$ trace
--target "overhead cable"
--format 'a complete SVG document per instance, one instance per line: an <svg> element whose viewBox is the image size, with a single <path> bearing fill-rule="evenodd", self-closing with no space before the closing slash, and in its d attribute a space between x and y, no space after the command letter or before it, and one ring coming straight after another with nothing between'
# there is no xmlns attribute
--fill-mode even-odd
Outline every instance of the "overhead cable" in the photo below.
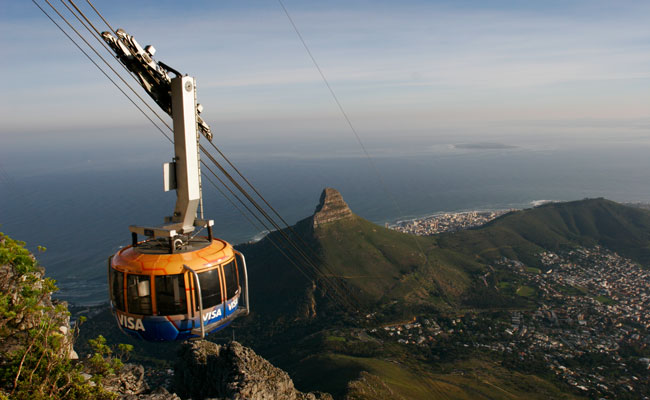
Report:
<svg viewBox="0 0 650 400"><path fill-rule="evenodd" d="M289 13L282 0L277 0L303 46L318 72L342 115L366 157L381 185L384 192L391 201L400 215L404 214L396 199L390 191L376 165L373 158L371 157L352 122L339 99L309 48L293 19ZM420 252L424 258L425 265L429 263L428 258L417 238L414 235L413 238Z"/></svg>
<svg viewBox="0 0 650 400"><path fill-rule="evenodd" d="M337 281L328 279L314 263L271 217L247 192L216 160L202 145L201 150L220 170L228 179L248 200L266 220L270 222L280 235L298 254L311 268L316 277L321 276L325 285L330 286L337 297L347 303L345 308L355 309L347 299ZM147 114L95 61L36 1L32 1L57 27L113 84L172 144L173 141ZM111 70L163 124L172 132L171 128L159 115L122 77L99 53L48 0L44 0L56 13ZM282 221L291 231L295 237L302 241L301 237L294 232L280 215L252 185L219 149L213 143L213 146L226 161L263 201ZM232 192L230 188L202 161L202 163L230 192L264 227L265 225L253 211L248 208L242 200ZM288 257L270 237L270 242L302 273L310 280L309 276L296 265L292 257ZM220 190L215 183L209 180L216 189L243 215L242 211L234 205L231 199ZM89 32L93 36L95 36L85 23L64 3L66 7ZM71 3L94 30L98 31L77 6L70 0ZM103 21L112 29L110 25L94 6L87 0ZM324 295L333 296L327 290ZM246 219L255 226L249 218ZM332 298L335 302L340 303L336 299ZM311 250L306 246L307 251Z"/></svg>

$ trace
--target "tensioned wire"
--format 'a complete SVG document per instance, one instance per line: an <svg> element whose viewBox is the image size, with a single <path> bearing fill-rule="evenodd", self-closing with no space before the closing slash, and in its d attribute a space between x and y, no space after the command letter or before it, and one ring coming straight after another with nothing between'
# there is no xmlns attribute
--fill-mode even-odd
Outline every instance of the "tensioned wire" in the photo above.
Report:
<svg viewBox="0 0 650 400"><path fill-rule="evenodd" d="M201 161L204 167L208 169L214 176L231 194L234 197L248 210L250 214L254 216L263 227L270 233L269 227L238 197L226 183L217 176L205 162ZM309 280L313 279L299 266L295 262L292 258L288 256L276 242L272 239L270 235L266 235L269 241L283 257L287 258L292 265L304 276ZM259 229L251 219L228 197L224 193L207 175L206 178L240 213L252 225L259 230Z"/></svg>
<svg viewBox="0 0 650 400"><path fill-rule="evenodd" d="M338 282L331 282L311 261L307 256L282 230L245 191L241 186L237 184L234 180L216 161L204 147L202 150L226 175L230 181L238 187L238 188L249 200L264 216L268 220L274 225L275 229L279 231L287 242L298 251L298 252L313 269L316 276L320 276L324 279L324 283L334 291L340 299L344 299L347 304L347 307L353 308L344 295L339 292ZM158 125L136 104L134 100L130 98L104 70L90 57L88 53L83 50L70 35L66 33L64 29L57 23L53 19L44 9L33 0L32 1L68 38L87 57L129 100L171 143L172 141L166 133L162 131ZM122 81L158 118L170 130L172 129L165 122L137 93L130 85L128 85L115 69L110 66L110 65L94 48L67 20L48 0L45 0L50 7L55 11L60 18L64 20L73 31L85 42L87 46L91 48L104 63L108 65L111 69ZM287 256L273 240L269 237L270 242L280 251L282 255L289 259L292 264L311 281L311 279L293 260L293 258ZM231 199L226 196L217 186L214 182L208 179L211 184L232 204L233 204L244 217L255 226L252 222L239 208L235 206ZM269 231L271 230L247 207L243 201L236 196L239 202L246 207L249 212ZM235 195L225 183L202 161L202 163L233 195ZM270 204L261 196L258 191L253 188L260 198L271 208ZM77 18L91 34L90 30L77 16ZM70 3L74 5L77 10L83 15L83 14L71 0ZM328 290L324 292L328 297L332 297ZM227 161L233 168L237 168L228 160ZM246 179L247 185L253 186ZM219 152L225 159L225 155L219 151ZM243 175L237 170L238 174L243 177ZM332 298L335 302L339 303L336 299ZM102 16L103 21L108 24ZM214 144L212 145L218 150ZM88 3L92 6L89 0ZM84 19L87 19L84 14ZM97 32L96 28L92 27ZM273 211L277 214L274 208ZM69 8L67 9L72 12Z"/></svg>
<svg viewBox="0 0 650 400"><path fill-rule="evenodd" d="M373 159L370 155L363 143L358 133L344 109L342 105L310 50L288 11L281 0L277 0L284 12L317 70L344 118L350 128L373 170L381 184L384 191L394 204L400 215L403 215L401 208L396 200L392 195L384 181ZM416 236L412 236L420 252L424 258L425 265L429 264L428 258ZM433 389L430 383L421 376L416 374L417 379L426 387ZM440 294L444 296L444 292L439 290Z"/></svg>
<svg viewBox="0 0 650 400"><path fill-rule="evenodd" d="M65 2L65 0L60 0L63 5L67 8L90 34L96 40L100 43L109 54L119 61L117 56L108 46L101 37L101 33L72 0L68 0L77 12L76 14ZM123 63L119 62L118 63L128 75L132 77L135 82L139 85L141 84L138 79ZM141 101L146 103L144 99L143 99L132 89L133 92L139 97ZM157 114L154 110L149 107L151 111ZM109 68L111 68L110 64L106 63ZM80 15L85 21L85 22L81 20ZM165 122L159 117L160 121ZM117 34L114 31L114 33L117 38ZM94 30L95 34L90 29ZM114 70L113 72L117 74Z"/></svg>
<svg viewBox="0 0 650 400"><path fill-rule="evenodd" d="M254 192L269 208L280 220L284 225L284 229L289 230L301 243L305 248L309 249L309 247L304 241L300 235L297 235L293 229L275 209L261 194L230 160L213 142L209 141L210 144L228 164L244 181ZM237 188L274 226L285 238L288 242L289 239L282 229L274 221L256 202L236 181L232 176L225 171L225 170L204 147L200 146L201 149L222 172ZM111 31L117 35L115 30L97 9L90 0L85 0L93 9ZM320 272L320 268L316 267L313 261L308 258L294 243L290 242L301 254L313 268ZM332 276L337 278L327 263L323 262L322 265L326 271ZM99 31L93 25L95 32ZM74 0L67 0L72 4ZM165 125L171 130L171 128L166 124ZM343 287L336 290L343 290ZM156 114L161 121L163 120ZM312 256L315 256L312 251Z"/></svg>
<svg viewBox="0 0 650 400"><path fill-rule="evenodd" d="M131 102L167 139L171 144L174 141L163 131L158 126L124 91L90 56L50 15L34 0L32 1L57 27L100 71L108 79L117 87L120 92L128 98ZM143 98L138 95L135 91L119 74L96 50L70 23L48 0L44 0L71 29L85 42L88 47L92 49L95 53L113 72L141 101L147 107L170 129L171 129L164 121L149 105Z"/></svg>
<svg viewBox="0 0 650 400"><path fill-rule="evenodd" d="M370 154L367 150L356 129L335 92L330 84L311 51L304 38L284 4L282 0L278 0L278 2L294 30L306 52L314 65L337 106L340 112L350 129L364 154L367 159L383 190L386 195L392 202L399 215L404 215L404 214L398 202L389 189ZM420 253L423 257L426 265L430 264L428 258L417 237L413 234L413 239ZM439 292L444 295L442 291Z"/></svg>

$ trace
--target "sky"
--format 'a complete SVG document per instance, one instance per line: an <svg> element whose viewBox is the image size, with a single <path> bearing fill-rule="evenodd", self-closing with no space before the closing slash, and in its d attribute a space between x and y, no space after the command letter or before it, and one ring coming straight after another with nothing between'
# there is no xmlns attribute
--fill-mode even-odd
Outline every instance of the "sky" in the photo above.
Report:
<svg viewBox="0 0 650 400"><path fill-rule="evenodd" d="M440 211L526 204L535 199L566 200L602 196L620 201L650 201L650 1L604 0L395 0L281 0L373 161L368 163L359 143L278 0L183 0L91 0L114 28L123 28L143 45L152 44L158 50L154 58L196 78L202 115L211 127L217 144L291 224L312 212L323 186L339 188L354 211L376 222ZM31 1L0 0L0 229L33 245L50 247L43 261L68 282L85 284L70 268L93 274L103 297L106 253L129 240L127 224L158 224L172 205L174 194L162 192L161 164L172 159L171 145ZM216 233L229 240L245 240L257 234L214 190L206 191L206 215L219 221ZM102 31L106 29L85 0L74 0ZM73 21L60 0L48 0ZM33 0L53 15L45 0Z"/></svg>
<svg viewBox="0 0 650 400"><path fill-rule="evenodd" d="M376 143L453 141L586 143L593 141L647 141L650 113L650 1L359 1L355 0L330 2L283 0L290 15L363 142L372 150ZM199 101L204 107L203 117L216 133L216 141L236 148L264 144L293 149L309 148L312 143L342 143L358 147L351 130L278 1L97 1L93 2L113 26L124 28L143 45L152 44L157 48L156 58L197 79ZM0 156L15 156L24 150L95 149L126 140L141 149L162 136L30 1L0 0L0 72L5 77L0 97ZM83 0L76 1L98 25L102 23ZM51 13L44 0L35 0ZM62 11L62 2L52 1Z"/></svg>

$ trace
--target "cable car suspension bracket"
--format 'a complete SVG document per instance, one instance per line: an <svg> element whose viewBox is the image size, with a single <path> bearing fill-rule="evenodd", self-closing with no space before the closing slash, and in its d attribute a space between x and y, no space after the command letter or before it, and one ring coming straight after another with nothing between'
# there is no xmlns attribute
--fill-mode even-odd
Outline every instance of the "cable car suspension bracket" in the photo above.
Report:
<svg viewBox="0 0 650 400"><path fill-rule="evenodd" d="M171 103L174 138L174 161L163 165L164 191L176 190L177 198L173 215L165 218L166 225L159 227L130 226L133 243L137 246L137 235L142 235L154 238L167 238L169 242L169 250L172 254L175 249L187 241L190 233L197 227L207 228L210 241L212 240L212 232L213 220L197 219L197 210L202 197L200 179L200 162L198 153L197 112L195 79L189 76L178 76L171 79Z"/></svg>

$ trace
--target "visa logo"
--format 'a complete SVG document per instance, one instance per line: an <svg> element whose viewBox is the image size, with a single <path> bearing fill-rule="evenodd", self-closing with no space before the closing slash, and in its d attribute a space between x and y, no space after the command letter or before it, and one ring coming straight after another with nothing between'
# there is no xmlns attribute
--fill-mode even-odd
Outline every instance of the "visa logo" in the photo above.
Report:
<svg viewBox="0 0 650 400"><path fill-rule="evenodd" d="M232 311L233 309L237 308L238 302L238 298L233 299L231 302L227 304L228 310L228 311Z"/></svg>
<svg viewBox="0 0 650 400"><path fill-rule="evenodd" d="M221 317L222 315L222 310L220 307L210 312L203 315L203 321L205 322L212 319Z"/></svg>
<svg viewBox="0 0 650 400"><path fill-rule="evenodd" d="M118 322L122 327L133 330L138 330L145 331L142 321L142 319L131 317L124 314L118 314Z"/></svg>

